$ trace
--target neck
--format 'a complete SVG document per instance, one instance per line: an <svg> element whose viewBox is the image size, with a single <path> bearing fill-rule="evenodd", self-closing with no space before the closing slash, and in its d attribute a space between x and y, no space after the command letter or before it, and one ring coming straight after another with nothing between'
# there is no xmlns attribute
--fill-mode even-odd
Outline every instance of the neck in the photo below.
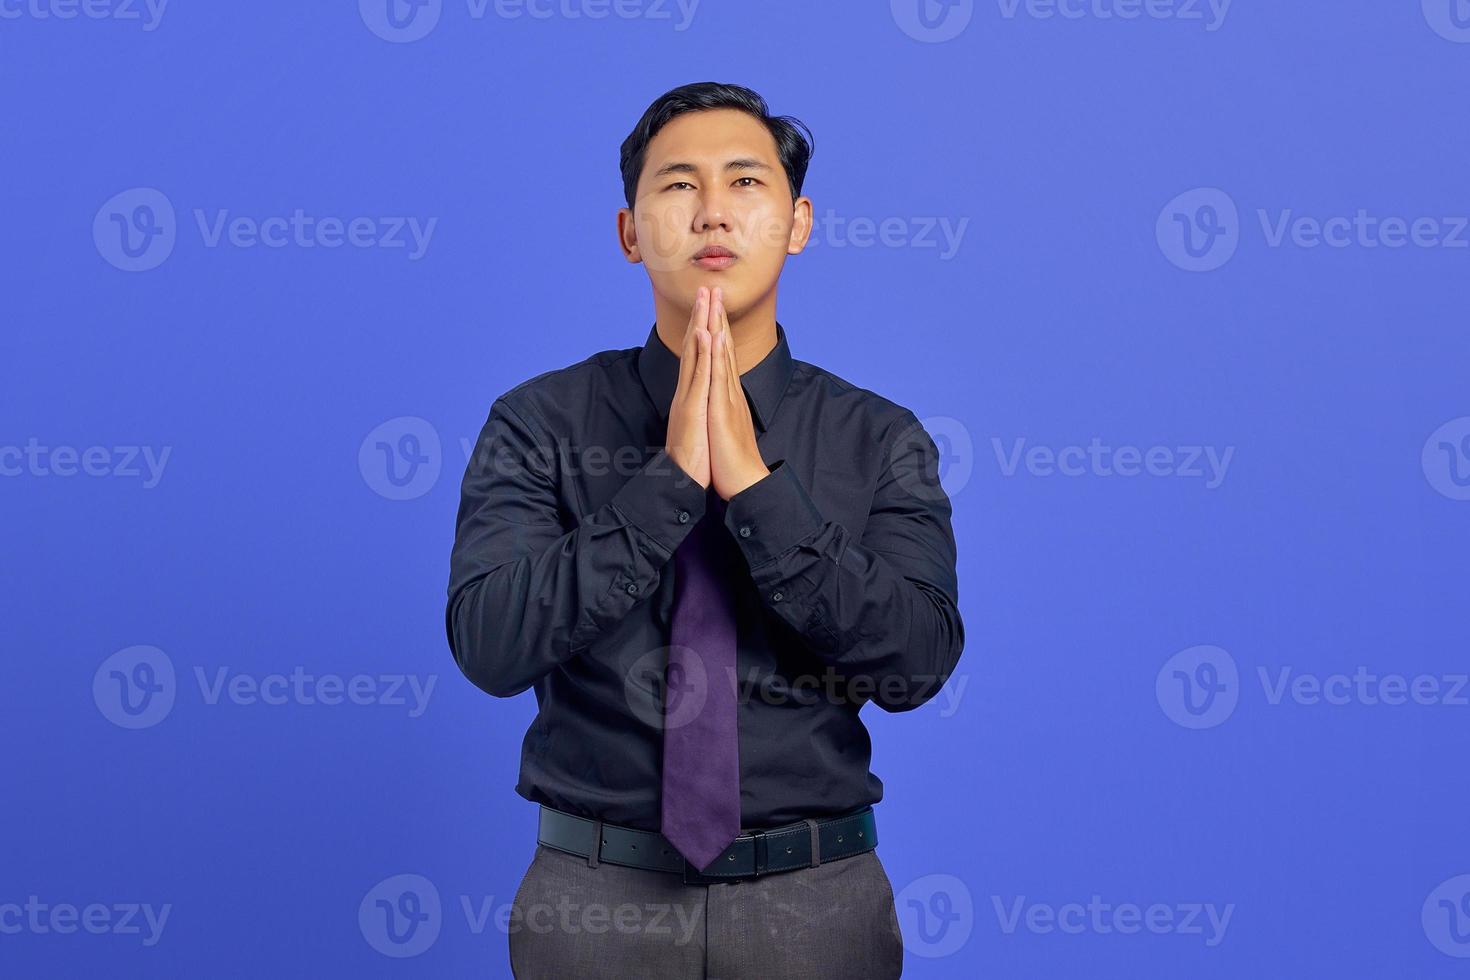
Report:
<svg viewBox="0 0 1470 980"><path fill-rule="evenodd" d="M763 360L775 347L778 341L775 314L775 295L774 290L753 306L737 315L727 310L738 370L742 374ZM656 328L660 340L677 356L681 354L692 311L690 307L680 307L655 292Z"/></svg>

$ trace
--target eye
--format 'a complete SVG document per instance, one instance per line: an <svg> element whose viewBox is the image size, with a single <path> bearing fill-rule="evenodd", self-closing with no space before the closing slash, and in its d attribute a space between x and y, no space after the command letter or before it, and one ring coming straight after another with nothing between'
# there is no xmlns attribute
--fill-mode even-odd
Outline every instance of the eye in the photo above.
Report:
<svg viewBox="0 0 1470 980"><path fill-rule="evenodd" d="M673 183L669 185L669 189L673 189L681 185L688 186L693 186L687 182L682 181L678 181Z"/></svg>
<svg viewBox="0 0 1470 980"><path fill-rule="evenodd" d="M737 179L736 183L738 184L742 181L746 181L747 180L755 183L752 185L746 185L748 186L752 186L755 184L759 184L760 182L757 178L746 176L748 177L742 177Z"/></svg>

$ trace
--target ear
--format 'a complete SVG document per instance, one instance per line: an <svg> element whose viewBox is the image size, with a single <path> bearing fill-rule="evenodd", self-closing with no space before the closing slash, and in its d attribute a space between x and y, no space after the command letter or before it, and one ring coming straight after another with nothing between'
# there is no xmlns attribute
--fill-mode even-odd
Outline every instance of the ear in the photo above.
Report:
<svg viewBox="0 0 1470 980"><path fill-rule="evenodd" d="M787 252L792 255L801 253L806 246L812 229L813 221L813 207L811 199L805 195L797 198L793 205L793 225L788 243Z"/></svg>
<svg viewBox="0 0 1470 980"><path fill-rule="evenodd" d="M620 249L629 263L639 264L642 260L641 253L637 240L637 233L632 210L626 207L618 208L616 226Z"/></svg>

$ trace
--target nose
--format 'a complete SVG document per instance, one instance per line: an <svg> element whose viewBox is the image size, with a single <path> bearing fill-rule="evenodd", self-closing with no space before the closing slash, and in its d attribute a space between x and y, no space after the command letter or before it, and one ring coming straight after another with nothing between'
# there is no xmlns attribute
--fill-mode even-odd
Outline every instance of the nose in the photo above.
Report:
<svg viewBox="0 0 1470 980"><path fill-rule="evenodd" d="M729 233L732 229L728 206L724 198L723 188L712 188L700 192L698 206L693 217L693 228L696 232L705 233L713 228L717 227Z"/></svg>

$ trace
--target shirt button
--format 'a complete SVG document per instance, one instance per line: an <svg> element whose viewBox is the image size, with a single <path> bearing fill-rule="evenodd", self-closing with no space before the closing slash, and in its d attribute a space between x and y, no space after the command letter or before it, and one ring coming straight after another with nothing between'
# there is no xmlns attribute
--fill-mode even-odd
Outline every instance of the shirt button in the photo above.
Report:
<svg viewBox="0 0 1470 980"><path fill-rule="evenodd" d="M689 522L690 517L689 513L684 510L678 511L678 521L682 524Z"/></svg>
<svg viewBox="0 0 1470 980"><path fill-rule="evenodd" d="M783 592L779 591L772 592L771 599L775 602L779 602L783 600L784 596Z"/></svg>
<svg viewBox="0 0 1470 980"><path fill-rule="evenodd" d="M637 594L639 588L636 583L629 583L626 587L626 591L630 594Z"/></svg>
<svg viewBox="0 0 1470 980"><path fill-rule="evenodd" d="M749 526L744 526L744 525L739 528L739 533L741 537L749 537L751 533Z"/></svg>

